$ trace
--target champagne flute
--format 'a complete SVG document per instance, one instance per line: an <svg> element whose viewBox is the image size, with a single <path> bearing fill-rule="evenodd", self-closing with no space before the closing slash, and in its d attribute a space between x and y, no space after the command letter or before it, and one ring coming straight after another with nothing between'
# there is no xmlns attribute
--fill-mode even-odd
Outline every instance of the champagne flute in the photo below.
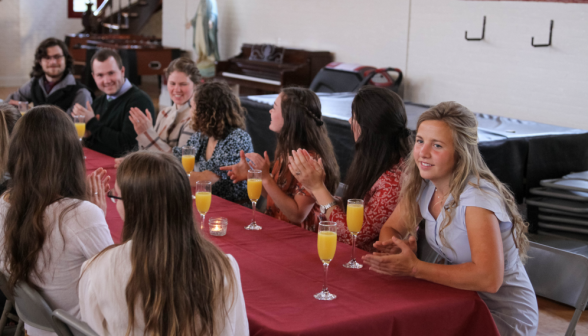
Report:
<svg viewBox="0 0 588 336"><path fill-rule="evenodd" d="M21 116L25 116L23 115L28 111L28 107L29 103L25 101L19 101L18 103L18 107L19 111L21 114Z"/></svg>
<svg viewBox="0 0 588 336"><path fill-rule="evenodd" d="M197 209L201 216L201 229L203 229L205 221L205 214L209 211L211 203L211 191L212 183L209 181L196 181L196 189L195 200Z"/></svg>
<svg viewBox="0 0 588 336"><path fill-rule="evenodd" d="M321 221L319 224L317 245L319 257L323 263L324 271L324 282L322 291L313 296L318 300L332 300L336 298L336 295L329 293L327 286L327 275L329 263L331 262L335 254L337 243L337 223L329 221Z"/></svg>
<svg viewBox="0 0 588 336"><path fill-rule="evenodd" d="M358 233L361 231L363 225L364 217L364 201L361 199L349 199L347 206L347 226L352 236L352 259L348 262L342 265L347 268L358 269L363 268L363 265L357 262L355 258L355 247Z"/></svg>
<svg viewBox="0 0 588 336"><path fill-rule="evenodd" d="M182 164L185 170L188 175L194 170L195 162L195 153L196 151L194 147L190 146L183 146L182 149Z"/></svg>
<svg viewBox="0 0 588 336"><path fill-rule="evenodd" d="M260 230L263 228L257 224L255 220L256 204L259 199L261 195L262 189L262 178L261 180L262 170L248 169L247 187L248 195L252 203L253 213L253 217L252 221L249 225L244 228L247 230Z"/></svg>
<svg viewBox="0 0 588 336"><path fill-rule="evenodd" d="M74 122L78 135L80 143L81 142L86 130L85 117L84 115L73 115Z"/></svg>

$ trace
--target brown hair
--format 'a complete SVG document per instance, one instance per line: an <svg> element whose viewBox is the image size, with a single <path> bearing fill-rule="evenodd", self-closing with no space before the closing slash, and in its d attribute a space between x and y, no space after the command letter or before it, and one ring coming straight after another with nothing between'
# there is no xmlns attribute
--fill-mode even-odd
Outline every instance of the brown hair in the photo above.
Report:
<svg viewBox="0 0 588 336"><path fill-rule="evenodd" d="M105 62L108 58L113 57L118 66L119 69L122 69L123 66L121 57L120 56L117 52L111 49L108 49L104 48L106 49L101 49L94 54L91 59L90 65L93 72L93 64L96 59L99 62Z"/></svg>
<svg viewBox="0 0 588 336"><path fill-rule="evenodd" d="M37 264L39 256L49 232L45 223L45 211L48 206L63 198L79 199L60 214L58 224L60 228L64 216L86 199L86 172L82 147L73 123L69 116L55 106L43 105L32 109L24 115L16 125L11 140L9 149L8 170L11 177L10 187L8 191L10 205L4 223L4 241L3 252L9 275L9 287L13 288L18 281L23 281L31 285L30 278L33 273L41 280Z"/></svg>
<svg viewBox="0 0 588 336"><path fill-rule="evenodd" d="M183 168L176 158L169 154L140 151L127 156L117 169L117 181L123 200L125 216L121 243L132 242L131 251L132 272L125 291L128 308L129 323L127 331L128 336L135 325L136 304L141 308L145 324L144 334L155 335L217 335L223 328L219 323L224 321L228 310L226 302L232 302L235 282L234 275L229 259L213 244L201 236L195 226L190 182Z"/></svg>
<svg viewBox="0 0 588 336"><path fill-rule="evenodd" d="M196 86L200 81L201 77L200 73L193 60L186 57L181 57L172 61L169 65L165 70L165 74L167 78L175 71L184 73Z"/></svg>
<svg viewBox="0 0 588 336"><path fill-rule="evenodd" d="M47 38L39 44L35 52L35 58L33 67L30 76L38 78L43 76L44 72L42 68L41 63L41 59L47 56L47 48L55 46L59 46L61 49L66 62L65 71L69 71L71 73L73 69L73 58L70 54L67 47L64 42L55 38Z"/></svg>
<svg viewBox="0 0 588 336"><path fill-rule="evenodd" d="M355 154L346 177L347 188L342 201L345 206L348 199L363 199L382 174L396 165L410 152L412 141L411 134L406 127L407 117L402 99L395 93L388 89L371 86L364 86L357 93L352 103L352 116L360 127L361 133L355 144Z"/></svg>
<svg viewBox="0 0 588 336"><path fill-rule="evenodd" d="M209 82L197 85L193 99L191 125L192 129L197 132L202 132L205 136L213 137L218 140L222 140L227 137L232 129L237 128L245 129L244 116L244 111L238 99L227 84L223 82Z"/></svg>
<svg viewBox="0 0 588 336"><path fill-rule="evenodd" d="M3 178L6 170L7 160L8 162L9 141L10 135L17 121L21 116L16 107L7 103L0 103L0 171L0 182Z"/></svg>
<svg viewBox="0 0 588 336"><path fill-rule="evenodd" d="M333 147L328 135L327 130L322 121L321 104L316 94L312 91L305 88L293 87L282 89L281 111L284 122L282 129L278 134L278 139L275 154L275 159L281 161L280 176L289 171L287 167L288 161L288 157L292 151L301 148L314 153L322 159L326 175L325 180L325 185L331 193L335 193L339 182L339 167L336 160Z"/></svg>
<svg viewBox="0 0 588 336"><path fill-rule="evenodd" d="M465 107L455 102L443 102L424 112L418 119L417 128L425 121L433 120L445 122L452 131L456 160L452 177L450 181L450 193L453 198L444 210L444 219L441 225L439 236L443 244L451 249L444 236L444 229L451 224L455 209L458 205L460 197L468 183L480 190L480 179L485 180L495 186L513 224L511 231L522 261L526 260L526 253L529 243L525 233L529 225L524 222L518 210L516 202L510 190L494 176L484 161L478 148L477 128L478 124L475 115ZM407 200L408 212L407 223L409 232L415 234L420 216L417 200L423 180L413 156L409 155L403 174L402 188L400 197ZM474 176L477 182L473 183L468 181L470 176Z"/></svg>

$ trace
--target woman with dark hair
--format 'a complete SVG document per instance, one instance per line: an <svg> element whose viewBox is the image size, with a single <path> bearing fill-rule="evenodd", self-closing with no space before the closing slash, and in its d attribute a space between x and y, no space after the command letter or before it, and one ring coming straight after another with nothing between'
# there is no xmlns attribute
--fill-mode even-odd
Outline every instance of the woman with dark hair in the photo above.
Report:
<svg viewBox="0 0 588 336"><path fill-rule="evenodd" d="M104 215L106 208L106 191L110 188L104 170L100 169L86 178L83 150L73 123L70 118L59 109L52 106L39 106L26 113L17 124L12 135L9 150L8 169L11 179L8 191L0 198L0 245L2 249L0 260L0 268L8 277L8 283L11 291L18 282L25 282L38 289L53 309L62 308L75 316L79 316L79 303L76 289L82 263L113 243ZM25 325L28 335L52 334Z"/></svg>
<svg viewBox="0 0 588 336"><path fill-rule="evenodd" d="M247 153L254 151L250 136L245 130L244 113L239 100L226 83L216 82L211 82L198 85L192 99L192 117L190 126L195 132L187 142L186 145L194 147L196 152L195 159L196 164L194 171L190 172L190 182L193 187L197 181L209 181L213 182L212 194L233 202L248 203L246 182L233 184L226 173L218 168L234 164L240 161L240 151ZM181 158L182 154L182 147L174 147L173 152L176 157Z"/></svg>
<svg viewBox="0 0 588 336"><path fill-rule="evenodd" d="M7 188L9 177L6 168L8 159L9 143L9 138L17 121L22 116L15 107L6 103L0 103L0 194L4 193Z"/></svg>
<svg viewBox="0 0 588 336"><path fill-rule="evenodd" d="M367 251L375 251L373 245L378 239L380 230L397 205L399 199L401 174L403 159L410 151L410 133L406 127L407 118L402 100L398 95L387 89L370 86L366 86L359 90L352 103L352 115L349 121L356 142L355 155L347 173L346 182L347 186L341 202L337 202L322 181L324 170L320 160L314 160L303 150L293 151L290 161L290 170L302 185L314 195L319 205L328 206L326 216L331 221L342 223L339 227L338 240L352 244L352 236L346 225L346 207L348 199L364 199L364 224L357 236L357 247Z"/></svg>
<svg viewBox="0 0 588 336"><path fill-rule="evenodd" d="M270 111L271 119L270 130L276 132L278 139L274 162L272 166L266 152L263 157L255 153L242 155L241 160L238 164L228 167L223 167L222 170L230 170L229 175L235 182L246 179L249 167L245 158L250 159L253 167L262 171L263 196L267 196L267 214L278 219L297 225L311 231L317 231L320 218L320 209L311 193L299 184L288 169L288 157L293 150L300 148L307 150L310 156L321 160L325 168L325 174L321 177L327 189L334 194L339 182L339 168L334 154L334 150L321 117L321 106L320 101L315 93L308 89L302 88L287 88L282 90Z"/></svg>
<svg viewBox="0 0 588 336"><path fill-rule="evenodd" d="M179 162L172 155L156 152L140 151L130 155L118 166L115 193L109 193L124 223L121 244L108 248L84 265L79 286L80 309L82 317L100 335L248 335L249 331L238 266L233 256L223 254L216 246L203 237L195 227L191 190L188 177Z"/></svg>

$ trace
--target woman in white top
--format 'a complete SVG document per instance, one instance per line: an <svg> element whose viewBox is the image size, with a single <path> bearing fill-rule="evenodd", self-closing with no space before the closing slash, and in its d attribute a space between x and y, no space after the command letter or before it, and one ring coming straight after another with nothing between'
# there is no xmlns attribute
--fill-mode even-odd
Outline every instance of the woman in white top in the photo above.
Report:
<svg viewBox="0 0 588 336"><path fill-rule="evenodd" d="M108 179L102 169L91 175L87 184L83 150L73 123L68 115L56 107L46 105L33 108L21 118L14 129L10 143L7 168L11 178L7 191L0 199L0 245L2 249L0 265L2 271L7 277L11 290L20 281L37 287L52 309L62 309L79 318L77 286L82 263L113 243L104 215L106 204L105 194L108 189ZM25 325L28 335L55 335ZM99 205L92 204L89 200Z"/></svg>
<svg viewBox="0 0 588 336"><path fill-rule="evenodd" d="M415 144L404 171L400 203L381 230L380 241L373 245L383 252L365 256L364 260L374 271L385 274L411 276L460 289L477 291L488 307L501 335L536 335L538 323L538 308L535 294L523 265L529 241L525 235L527 226L518 211L514 198L511 193L490 171L483 160L477 146L477 121L474 114L464 107L454 102L444 102L426 111L419 117ZM419 222L424 219L426 238L431 247L445 260L445 265L428 263L418 260L415 255L416 243L413 238ZM401 240L408 234L412 235L407 241Z"/></svg>
<svg viewBox="0 0 588 336"><path fill-rule="evenodd" d="M159 112L154 126L150 111L141 112L138 108L131 108L129 118L132 123L137 134L137 138L139 149L154 151L171 152L173 147L178 146L184 146L190 138L194 132L190 127L191 112L190 105L190 100L201 77L195 63L190 58L182 57L172 61L166 69L165 72L167 79L167 89L174 105ZM120 164L124 158L115 159L116 165Z"/></svg>
<svg viewBox="0 0 588 336"><path fill-rule="evenodd" d="M238 266L234 258L224 254L195 229L192 195L188 177L178 160L169 154L140 151L127 156L118 168L115 192L110 194L124 223L121 244L106 250L84 265L79 286L80 307L82 319L101 335L248 335L249 331Z"/></svg>

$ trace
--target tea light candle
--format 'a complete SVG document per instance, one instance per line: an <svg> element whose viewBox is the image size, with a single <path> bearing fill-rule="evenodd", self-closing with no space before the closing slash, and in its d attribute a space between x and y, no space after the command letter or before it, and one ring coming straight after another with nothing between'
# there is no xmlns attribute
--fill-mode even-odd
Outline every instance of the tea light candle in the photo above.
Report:
<svg viewBox="0 0 588 336"><path fill-rule="evenodd" d="M218 217L220 218L211 218L209 221L209 233L214 236L222 236L226 235L228 222L226 218Z"/></svg>

